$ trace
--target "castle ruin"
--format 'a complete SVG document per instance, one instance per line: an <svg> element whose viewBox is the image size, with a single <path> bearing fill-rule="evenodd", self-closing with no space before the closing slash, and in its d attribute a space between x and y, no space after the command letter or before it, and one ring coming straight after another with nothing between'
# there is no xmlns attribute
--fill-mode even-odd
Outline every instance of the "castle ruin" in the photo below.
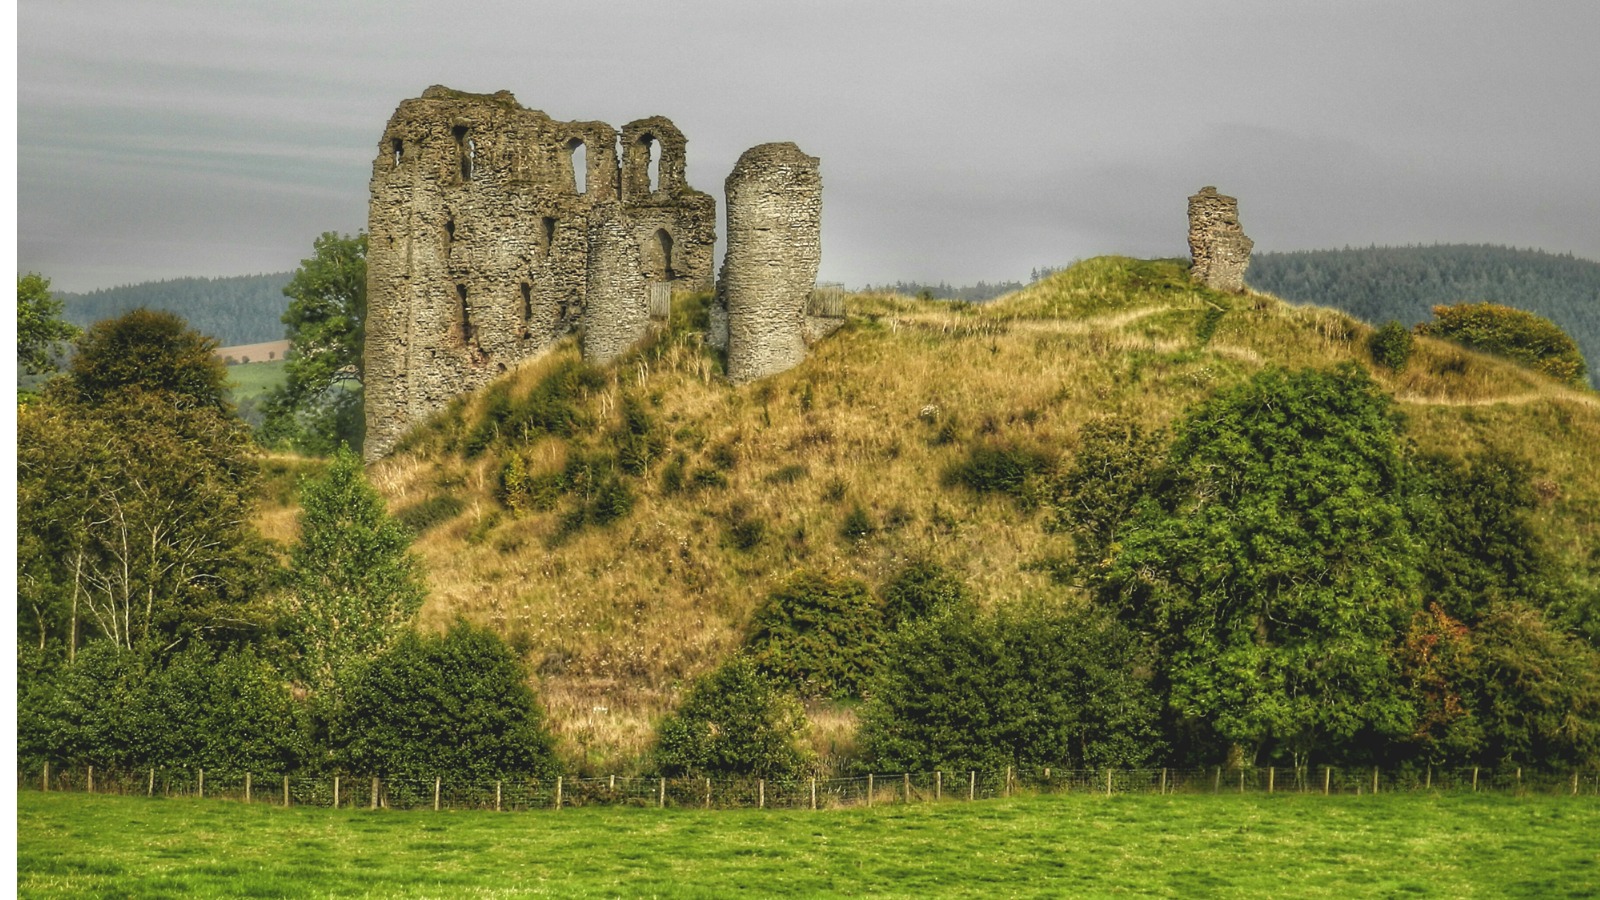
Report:
<svg viewBox="0 0 1600 900"><path fill-rule="evenodd" d="M1244 233L1239 221L1237 200L1233 197L1219 194L1214 186L1207 186L1188 198L1189 242L1192 257L1191 278L1215 290L1236 293L1244 291L1244 275L1249 263L1253 242Z"/></svg>
<svg viewBox="0 0 1600 900"><path fill-rule="evenodd" d="M511 93L471 94L436 86L399 105L381 138L371 180L365 363L368 458L385 455L406 430L461 393L479 388L518 362L538 355L579 324L585 325L585 355L598 363L612 358L644 334L650 286L683 281L708 283L713 271L715 199L690 187L685 180L685 138L667 118L651 116L615 129L602 122L562 122L520 105Z"/></svg>
<svg viewBox="0 0 1600 900"><path fill-rule="evenodd" d="M458 395L481 387L519 362L536 356L576 329L586 361L605 365L647 335L654 298L669 297L672 285L708 286L712 278L716 201L686 184L685 137L667 118L656 116L629 123L619 131L602 122L562 122L520 105L511 93L471 94L436 86L400 104L382 134L371 180L365 361L366 457L385 456L406 431ZM780 372L803 361L806 344L842 323L842 310L807 310L820 259L820 178L817 161L791 144L766 144L746 152L728 180L730 244L713 312L713 343L728 350L729 377L738 382Z"/></svg>
<svg viewBox="0 0 1600 900"><path fill-rule="evenodd" d="M713 328L713 341L726 347L726 373L733 382L750 381L791 369L806 358L807 307L815 287L821 252L821 183L818 159L804 154L794 143L770 143L751 148L741 156L725 183L728 227L728 248L718 280L712 314L719 324Z"/></svg>

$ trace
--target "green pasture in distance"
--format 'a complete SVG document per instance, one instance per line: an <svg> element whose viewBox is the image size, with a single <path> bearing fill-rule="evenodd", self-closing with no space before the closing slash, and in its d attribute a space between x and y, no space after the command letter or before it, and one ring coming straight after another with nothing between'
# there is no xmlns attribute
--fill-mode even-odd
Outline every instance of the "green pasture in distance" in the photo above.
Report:
<svg viewBox="0 0 1600 900"><path fill-rule="evenodd" d="M273 388L284 383L287 377L285 359L267 362L233 365L227 367L229 387L236 402L248 398L260 398Z"/></svg>
<svg viewBox="0 0 1600 900"><path fill-rule="evenodd" d="M1592 897L1600 894L1600 802L1595 798L1422 793L1374 797L1299 795L1054 796L829 810L700 810L604 807L505 813L282 808L224 800L154 799L27 792L18 794L17 885L22 897L157 896L360 897L712 897L743 896L1037 897L1132 895L1167 897Z"/></svg>

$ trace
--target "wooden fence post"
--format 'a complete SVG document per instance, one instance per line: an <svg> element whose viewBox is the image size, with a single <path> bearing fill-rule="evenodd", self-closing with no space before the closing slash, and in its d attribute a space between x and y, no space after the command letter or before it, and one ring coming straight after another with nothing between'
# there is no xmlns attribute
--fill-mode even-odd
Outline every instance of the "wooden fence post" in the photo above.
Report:
<svg viewBox="0 0 1600 900"><path fill-rule="evenodd" d="M555 799L555 809L560 810L562 806L563 792L563 776L558 775L556 784Z"/></svg>
<svg viewBox="0 0 1600 900"><path fill-rule="evenodd" d="M705 780L705 793L704 808L711 809L712 785L711 779L708 776Z"/></svg>
<svg viewBox="0 0 1600 900"><path fill-rule="evenodd" d="M369 809L375 810L378 808L379 792L379 779L376 775L371 778L371 788Z"/></svg>
<svg viewBox="0 0 1600 900"><path fill-rule="evenodd" d="M904 785L904 800L908 805L911 801L911 790L909 780L909 772L903 773Z"/></svg>
<svg viewBox="0 0 1600 900"><path fill-rule="evenodd" d="M1379 792L1379 768L1375 765L1373 769L1372 790L1373 795L1377 795Z"/></svg>
<svg viewBox="0 0 1600 900"><path fill-rule="evenodd" d="M204 771L203 768L198 769L198 797L203 800L204 796Z"/></svg>
<svg viewBox="0 0 1600 900"><path fill-rule="evenodd" d="M872 773L868 774L867 785L866 804L869 809L873 804L873 799L874 777ZM1574 773L1574 785L1576 786L1576 772ZM1574 794L1576 794L1576 787L1574 788Z"/></svg>
<svg viewBox="0 0 1600 900"><path fill-rule="evenodd" d="M1112 794L1112 785L1113 771L1109 766L1106 770L1106 796L1110 797Z"/></svg>
<svg viewBox="0 0 1600 900"><path fill-rule="evenodd" d="M1426 766L1425 790L1431 791L1431 782L1432 768L1431 763Z"/></svg>
<svg viewBox="0 0 1600 900"><path fill-rule="evenodd" d="M665 778L661 777L659 784L659 789L658 808L664 808L665 794Z"/></svg>
<svg viewBox="0 0 1600 900"><path fill-rule="evenodd" d="M49 763L47 760L43 765L43 771L41 783L41 791L45 792L49 792L49 782L50 778Z"/></svg>
<svg viewBox="0 0 1600 900"><path fill-rule="evenodd" d="M1246 785L1246 776L1244 768L1241 766L1239 773L1239 793L1241 794L1245 793Z"/></svg>
<svg viewBox="0 0 1600 900"><path fill-rule="evenodd" d="M1275 792L1275 767L1269 766L1269 770L1268 793L1271 794Z"/></svg>
<svg viewBox="0 0 1600 900"><path fill-rule="evenodd" d="M247 805L251 802L252 788L252 775L248 771L245 776L245 796L244 801Z"/></svg>
<svg viewBox="0 0 1600 900"><path fill-rule="evenodd" d="M969 802L975 800L975 770L969 770Z"/></svg>
<svg viewBox="0 0 1600 900"><path fill-rule="evenodd" d="M1325 796L1329 794L1331 783L1331 766L1324 766L1324 787L1323 792Z"/></svg>
<svg viewBox="0 0 1600 900"><path fill-rule="evenodd" d="M336 809L339 807L340 793L340 776L336 775L333 778L333 808Z"/></svg>
<svg viewBox="0 0 1600 900"><path fill-rule="evenodd" d="M1475 765L1473 769L1472 786L1473 792L1477 792L1478 788L1479 772L1479 767Z"/></svg>
<svg viewBox="0 0 1600 900"><path fill-rule="evenodd" d="M814 811L818 808L817 799L817 780L815 776L812 776L810 781L811 793L811 807Z"/></svg>
<svg viewBox="0 0 1600 900"><path fill-rule="evenodd" d="M440 810L440 799L442 783L442 776L436 776L433 795L433 808L436 812Z"/></svg>
<svg viewBox="0 0 1600 900"><path fill-rule="evenodd" d="M1215 767L1214 776L1214 793L1220 793L1220 772L1221 768L1220 765Z"/></svg>
<svg viewBox="0 0 1600 900"><path fill-rule="evenodd" d="M1004 796L1009 798L1011 792L1012 776L1013 771L1012 766L1008 765L1006 769L1004 788Z"/></svg>
<svg viewBox="0 0 1600 900"><path fill-rule="evenodd" d="M758 779L758 809L764 809L765 791L765 779Z"/></svg>
<svg viewBox="0 0 1600 900"><path fill-rule="evenodd" d="M502 811L502 782L498 779L495 783L495 811L498 812Z"/></svg>
<svg viewBox="0 0 1600 900"><path fill-rule="evenodd" d="M87 792L92 795L94 792L94 769L92 765L87 767Z"/></svg>
<svg viewBox="0 0 1600 900"><path fill-rule="evenodd" d="M1577 796L1579 788L1579 775L1578 770L1575 769L1573 773L1572 782L1572 788L1571 792L1573 796Z"/></svg>
<svg viewBox="0 0 1600 900"><path fill-rule="evenodd" d="M1516 770L1516 793L1520 795L1522 791L1522 767L1518 766Z"/></svg>
<svg viewBox="0 0 1600 900"><path fill-rule="evenodd" d="M935 800L942 800L942 770L936 770L935 796Z"/></svg>
<svg viewBox="0 0 1600 900"><path fill-rule="evenodd" d="M153 797L153 790L155 778L155 770L153 766L149 772L149 780L147 792L147 796Z"/></svg>
<svg viewBox="0 0 1600 900"><path fill-rule="evenodd" d="M1167 767L1163 767L1161 777L1160 792L1163 796L1167 793L1168 771Z"/></svg>
<svg viewBox="0 0 1600 900"><path fill-rule="evenodd" d="M289 776L285 775L282 782L283 798L283 806L288 809L291 803L290 790L290 781Z"/></svg>

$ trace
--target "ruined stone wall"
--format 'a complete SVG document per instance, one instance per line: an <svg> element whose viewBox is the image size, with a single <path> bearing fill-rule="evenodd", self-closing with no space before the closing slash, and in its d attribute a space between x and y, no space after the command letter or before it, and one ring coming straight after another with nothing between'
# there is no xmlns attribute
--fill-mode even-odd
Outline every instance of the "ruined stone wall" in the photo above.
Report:
<svg viewBox="0 0 1600 900"><path fill-rule="evenodd" d="M635 242L634 264L646 278L710 278L715 237L715 200L684 182L684 138L668 120L658 117L630 124L620 160L618 131L602 122L562 122L521 106L510 93L470 94L436 86L400 104L380 140L370 185L366 360L367 457L386 454L405 431L461 393L478 388L517 362L536 356L583 321L590 275L590 211L599 203L620 211L618 221ZM649 191L649 147L641 137L662 145L657 190ZM581 192L573 159L579 146L586 164ZM644 167L637 166L637 144L645 149ZM643 272L646 257L657 263L652 273ZM627 257L614 247L607 260Z"/></svg>
<svg viewBox="0 0 1600 900"><path fill-rule="evenodd" d="M713 331L726 327L727 377L738 383L782 372L804 361L806 305L815 284L821 256L821 183L818 159L805 154L793 143L762 144L743 153L725 183L729 237L713 310Z"/></svg>
<svg viewBox="0 0 1600 900"><path fill-rule="evenodd" d="M619 203L595 204L590 213L586 305L583 317L582 350L585 359L602 366L625 352L647 333L649 325L648 289L640 264L640 250L633 231L625 221Z"/></svg>
<svg viewBox="0 0 1600 900"><path fill-rule="evenodd" d="M1237 293L1244 291L1244 275L1249 263L1253 242L1244 233L1240 224L1236 198L1219 194L1215 187L1207 186L1188 199L1189 239L1192 259L1191 278L1217 290Z"/></svg>

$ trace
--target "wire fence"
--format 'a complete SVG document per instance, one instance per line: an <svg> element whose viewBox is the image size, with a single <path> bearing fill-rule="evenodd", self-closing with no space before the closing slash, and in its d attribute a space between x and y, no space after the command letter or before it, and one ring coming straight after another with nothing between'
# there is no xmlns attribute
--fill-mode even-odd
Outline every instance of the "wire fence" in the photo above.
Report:
<svg viewBox="0 0 1600 900"><path fill-rule="evenodd" d="M18 789L145 796L211 798L289 806L341 808L517 811L587 806L618 806L723 809L818 809L992 799L1017 795L1307 794L1344 795L1421 792L1476 792L1527 795L1600 796L1600 770L1553 771L1479 767L1402 769L1306 767L1099 769L1009 768L1002 770L873 774L849 777L787 779L618 776L477 781L436 776L432 778L335 775L292 775L153 768L140 772L108 772L90 767L53 768L46 765L36 772L18 774Z"/></svg>

